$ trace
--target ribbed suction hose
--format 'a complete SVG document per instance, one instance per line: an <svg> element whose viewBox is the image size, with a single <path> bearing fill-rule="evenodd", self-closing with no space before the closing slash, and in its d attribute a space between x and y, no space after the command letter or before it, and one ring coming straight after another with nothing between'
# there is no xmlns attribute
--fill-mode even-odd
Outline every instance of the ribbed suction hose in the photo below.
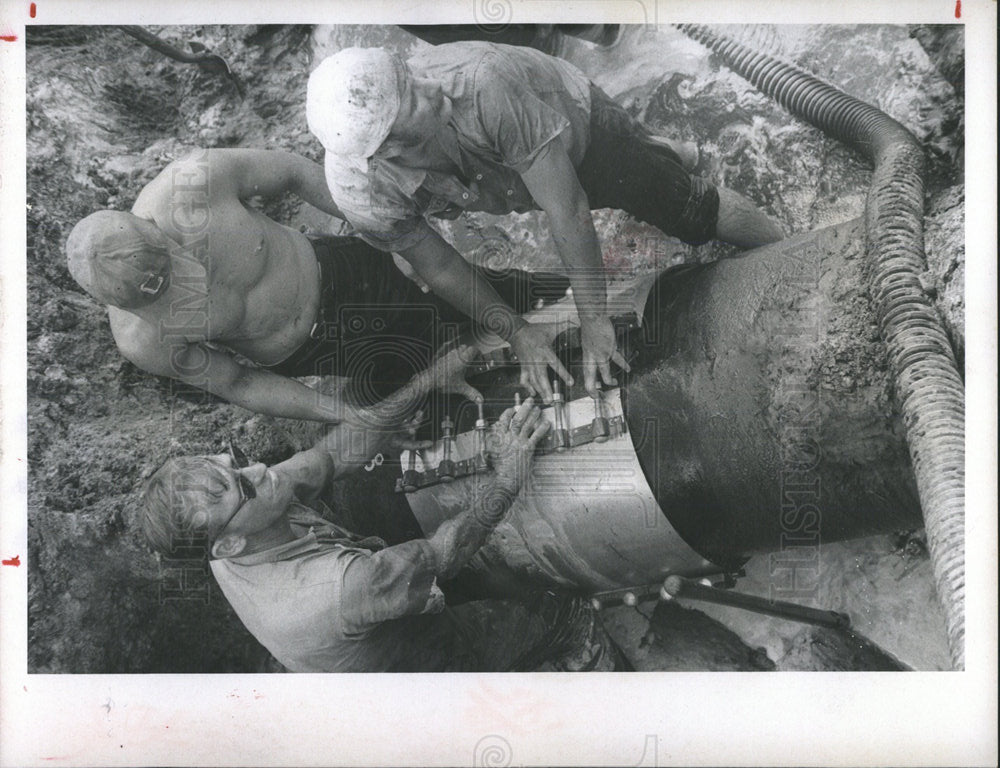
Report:
<svg viewBox="0 0 1000 768"><path fill-rule="evenodd" d="M863 153L875 166L866 205L867 257L864 270L890 360L920 499L938 596L945 611L951 657L954 668L964 669L964 500L964 386L952 348L940 318L918 279L926 267L923 244L924 153L913 135L885 113L825 83L792 64L759 53L699 25L680 25L681 31L715 51L734 70L794 114Z"/></svg>

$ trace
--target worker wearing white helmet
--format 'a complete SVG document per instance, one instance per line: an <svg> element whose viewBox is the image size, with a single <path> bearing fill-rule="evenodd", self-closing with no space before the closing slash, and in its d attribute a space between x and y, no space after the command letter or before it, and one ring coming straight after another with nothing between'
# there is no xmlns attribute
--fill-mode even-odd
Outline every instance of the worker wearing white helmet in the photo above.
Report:
<svg viewBox="0 0 1000 768"><path fill-rule="evenodd" d="M326 178L335 201L361 237L377 248L402 255L437 294L507 341L522 365L522 381L549 399L548 365L570 384L571 377L552 350L550 328L526 323L490 289L461 256L428 225L426 217L454 218L469 210L499 214L544 209L557 249L570 279L580 320L585 384L593 395L598 372L606 383L612 383L610 362L628 368L618 349L607 309L603 261L590 210L605 207L622 209L689 243L702 243L714 238L749 247L781 239L781 229L747 200L691 174L669 143L657 138L569 63L529 48L480 42L461 42L429 47L406 61L386 49L345 49L323 61L309 79L307 112L310 128L327 149Z"/></svg>

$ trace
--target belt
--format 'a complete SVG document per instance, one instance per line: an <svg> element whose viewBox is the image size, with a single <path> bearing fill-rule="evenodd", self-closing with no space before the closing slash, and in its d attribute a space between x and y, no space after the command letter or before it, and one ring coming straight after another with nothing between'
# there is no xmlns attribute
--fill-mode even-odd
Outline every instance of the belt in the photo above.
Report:
<svg viewBox="0 0 1000 768"><path fill-rule="evenodd" d="M318 276L318 280L320 288L319 304L316 313L314 322L311 327L309 337L312 340L322 340L326 339L326 303L324 300L324 295L327 290L332 291L335 289L331 279L327 285L324 264L317 258Z"/></svg>
<svg viewBox="0 0 1000 768"><path fill-rule="evenodd" d="M312 353L313 349L309 342L328 340L326 333L327 321L323 294L327 290L335 290L331 279L329 285L325 285L326 270L322 262L318 257L318 248L326 246L321 239L307 236L317 256L318 281L320 288L320 295L318 307L307 340L302 343L289 355L279 362L263 367L267 369L275 369L293 367L307 359Z"/></svg>

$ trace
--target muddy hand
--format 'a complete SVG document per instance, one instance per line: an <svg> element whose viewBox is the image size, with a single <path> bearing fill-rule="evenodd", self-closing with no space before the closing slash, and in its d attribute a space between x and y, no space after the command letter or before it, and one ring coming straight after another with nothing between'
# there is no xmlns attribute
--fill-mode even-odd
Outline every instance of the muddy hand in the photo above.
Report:
<svg viewBox="0 0 1000 768"><path fill-rule="evenodd" d="M573 383L573 378L553 350L552 342L546 330L529 323L520 328L513 336L510 341L511 350L521 367L520 383L529 389L534 394L539 394L545 402L552 402L552 390L547 368L551 367L570 387Z"/></svg>
<svg viewBox="0 0 1000 768"><path fill-rule="evenodd" d="M442 392L457 394L475 402L483 402L483 397L479 391L468 383L465 378L466 367L473 362L478 355L478 350L470 346L459 346L434 361L428 371L431 378L429 386Z"/></svg>
<svg viewBox="0 0 1000 768"><path fill-rule="evenodd" d="M408 450L423 450L432 446L434 442L427 440L419 441L415 439L415 434L422 422L424 416L423 412L418 410L414 415L400 426L398 430L390 434L388 440L389 448L397 451Z"/></svg>
<svg viewBox="0 0 1000 768"><path fill-rule="evenodd" d="M551 428L550 422L542 417L540 409L534 405L533 398L528 397L518 408L508 408L502 413L493 427L487 445L498 480L509 484L515 492L519 490L528 474L533 455L538 445Z"/></svg>
<svg viewBox="0 0 1000 768"><path fill-rule="evenodd" d="M615 386L618 382L611 376L610 363L613 362L627 372L631 369L624 357L618 349L613 325L607 316L597 318L586 320L581 319L581 336L584 382L586 390L591 397L598 397L596 376L598 371L605 386Z"/></svg>

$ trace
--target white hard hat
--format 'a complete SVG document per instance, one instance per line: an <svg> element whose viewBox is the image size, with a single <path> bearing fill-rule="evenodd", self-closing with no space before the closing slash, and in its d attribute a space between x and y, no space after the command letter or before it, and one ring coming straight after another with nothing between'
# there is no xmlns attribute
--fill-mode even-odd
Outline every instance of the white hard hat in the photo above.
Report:
<svg viewBox="0 0 1000 768"><path fill-rule="evenodd" d="M400 56L381 48L347 48L326 58L311 74L308 82L306 112L309 129L320 141L326 150L334 154L365 158L372 156L388 135L398 113L407 75L406 66Z"/></svg>

